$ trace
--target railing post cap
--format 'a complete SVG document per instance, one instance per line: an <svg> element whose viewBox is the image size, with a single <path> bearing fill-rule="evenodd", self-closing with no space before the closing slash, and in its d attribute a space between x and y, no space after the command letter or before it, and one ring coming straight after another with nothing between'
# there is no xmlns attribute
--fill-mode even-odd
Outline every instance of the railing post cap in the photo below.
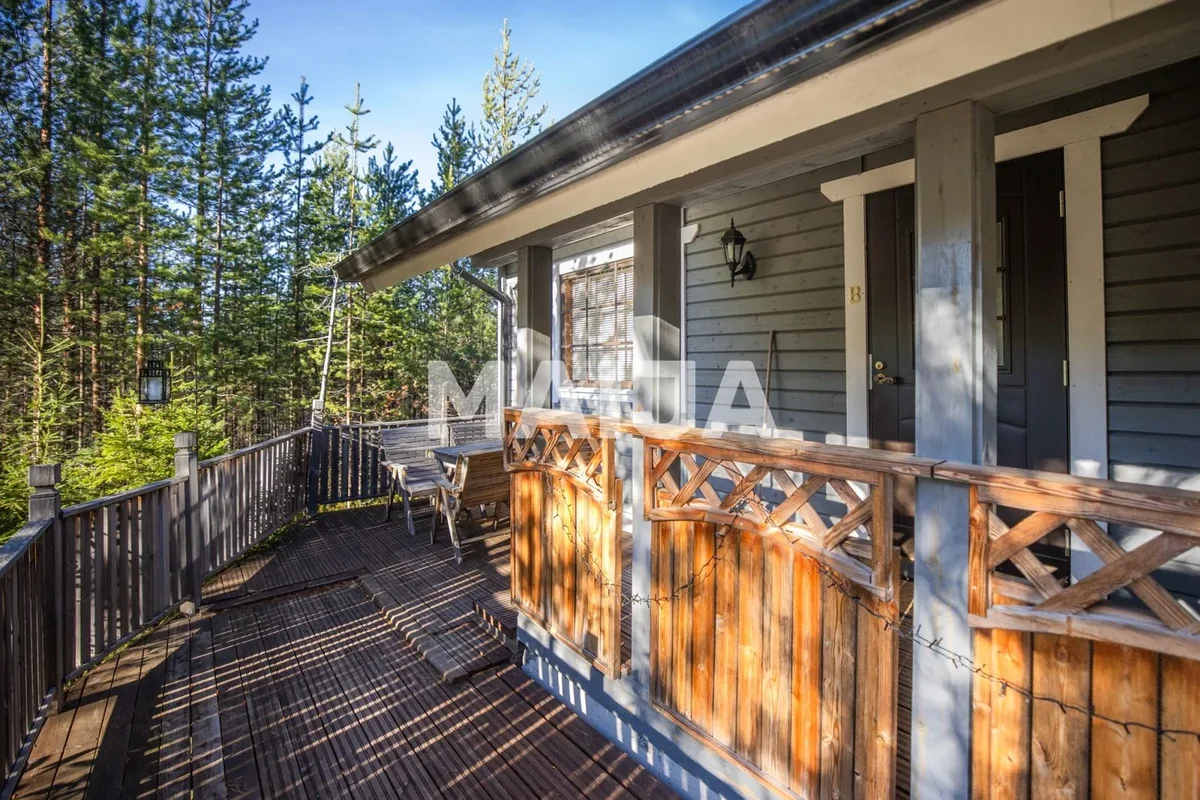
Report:
<svg viewBox="0 0 1200 800"><path fill-rule="evenodd" d="M195 431L185 431L174 434L174 447L177 449L192 449L196 447L197 435Z"/></svg>
<svg viewBox="0 0 1200 800"><path fill-rule="evenodd" d="M52 464L45 464L33 465L29 467L28 478L29 485L36 488L53 487L61 481L61 465L57 463Z"/></svg>

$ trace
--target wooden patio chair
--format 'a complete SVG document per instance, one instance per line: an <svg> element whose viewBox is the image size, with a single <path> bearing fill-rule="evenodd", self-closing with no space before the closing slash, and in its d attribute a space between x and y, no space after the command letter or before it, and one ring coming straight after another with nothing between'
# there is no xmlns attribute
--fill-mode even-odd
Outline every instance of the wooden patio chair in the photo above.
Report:
<svg viewBox="0 0 1200 800"><path fill-rule="evenodd" d="M389 477L389 489L385 519L390 520L394 498L398 491L402 499L409 535L416 535L412 509L412 500L426 498L437 499L437 480L442 476L438 462L427 454L431 443L426 427L421 424L396 428L384 428L380 434L380 444L384 457L383 466L387 469Z"/></svg>
<svg viewBox="0 0 1200 800"><path fill-rule="evenodd" d="M445 517L455 552L457 563L462 564L462 546L469 543L479 541L493 535L498 525L499 516L498 503L509 503L510 476L505 469L502 450L496 450L458 457L451 478L441 477L437 479L438 493L435 499L435 510L430 535L430 543L435 544L439 515ZM493 522L493 533L480 534L471 538L461 538L458 517L460 512L475 507L484 507L493 503L497 504L496 517Z"/></svg>
<svg viewBox="0 0 1200 800"><path fill-rule="evenodd" d="M450 421L449 426L451 445L457 445L484 441L490 438L487 430L488 424L487 420L474 420L465 422Z"/></svg>

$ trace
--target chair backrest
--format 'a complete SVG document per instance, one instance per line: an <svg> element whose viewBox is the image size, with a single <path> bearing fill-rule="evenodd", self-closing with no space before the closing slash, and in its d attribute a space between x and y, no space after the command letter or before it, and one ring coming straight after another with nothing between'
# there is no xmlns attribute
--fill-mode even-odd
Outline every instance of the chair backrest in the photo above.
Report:
<svg viewBox="0 0 1200 800"><path fill-rule="evenodd" d="M380 433L380 446L384 454L384 460L393 463L408 463L425 460L430 460L427 454L429 448L441 444L436 438L431 438L425 425L418 424L409 426L383 429Z"/></svg>
<svg viewBox="0 0 1200 800"><path fill-rule="evenodd" d="M483 441L489 438L487 429L488 425L487 420L473 420L469 421L451 421L450 426L451 443L455 445Z"/></svg>
<svg viewBox="0 0 1200 800"><path fill-rule="evenodd" d="M507 501L509 497L510 475L505 469L502 452L498 451L472 455L468 457L460 457L456 471L458 490L456 494L463 505L479 505L499 501Z"/></svg>

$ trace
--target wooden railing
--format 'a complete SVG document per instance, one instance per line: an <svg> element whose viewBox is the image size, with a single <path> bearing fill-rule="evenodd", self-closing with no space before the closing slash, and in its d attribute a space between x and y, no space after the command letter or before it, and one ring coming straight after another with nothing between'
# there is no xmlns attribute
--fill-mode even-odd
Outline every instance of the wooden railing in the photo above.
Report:
<svg viewBox="0 0 1200 800"><path fill-rule="evenodd" d="M973 653L955 653L910 633L923 658L949 658L974 673L973 776L976 796L1043 796L1068 788L1082 796L1194 797L1200 789L1200 621L1195 602L1171 593L1154 574L1200 545L1200 493L993 467L958 465L895 453L666 426L637 426L618 420L528 409L508 414L506 445L513 472L514 596L521 611L578 650L581 575L619 584L613 573L595 569L579 543L608 533L554 487L574 485L577 499L600 497L585 449L621 433L643 439L643 514L650 522L650 597L630 599L650 604L650 699L657 710L773 789L794 796L892 797L907 721L898 701L911 687L911 659L900 660L901 608L892 490L899 475L957 483L970 495L958 527L969 544L969 601L960 613L976 629ZM1099 559L1100 569L1072 583L1067 573L1067 534ZM1121 525L1138 529L1138 546L1127 551L1115 535Z"/></svg>
<svg viewBox="0 0 1200 800"><path fill-rule="evenodd" d="M645 515L651 522L651 698L660 711L714 744L770 786L804 797L832 796L892 797L896 784L898 657L898 550L893 543L893 485L896 474L929 475L934 462L887 453L731 435L714 438L691 428L645 434ZM828 516L831 502L846 506L836 522Z"/></svg>
<svg viewBox="0 0 1200 800"><path fill-rule="evenodd" d="M64 560L62 632L66 674L71 674L94 662L171 608L188 593L187 567L189 560L186 544L187 477L175 477L115 495L63 509L62 518Z"/></svg>
<svg viewBox="0 0 1200 800"><path fill-rule="evenodd" d="M4 700L0 740L0 767L9 777L6 787L11 788L43 719L53 707L59 688L189 599L198 602L200 582L285 525L308 505L310 430L301 430L198 464L193 433L176 436L176 476L121 493L61 509L56 487L60 473L56 464L31 467L30 522L0 548L0 699Z"/></svg>
<svg viewBox="0 0 1200 800"><path fill-rule="evenodd" d="M311 461L309 498L316 503L310 510L315 513L316 506L386 497L388 490L388 475L382 464L383 459L379 444L379 432L386 428L421 426L432 428L429 438L431 446L446 445L454 442L455 431L461 428L473 428L486 421L485 415L463 417L379 422L327 426L313 429L313 448L316 458Z"/></svg>
<svg viewBox="0 0 1200 800"><path fill-rule="evenodd" d="M1070 786L1076 797L1196 797L1200 789L1200 617L1151 574L1200 545L1200 495L1192 492L1006 469L944 464L935 469L936 477L970 483L969 622L976 627L973 738L973 782L998 796L1044 796ZM1090 550L1103 566L1073 583L1054 571L1035 545L1066 530L1072 534L1075 548ZM1120 525L1137 527L1139 544L1127 552L1110 533Z"/></svg>
<svg viewBox="0 0 1200 800"><path fill-rule="evenodd" d="M306 508L309 453L311 431L301 430L277 437L254 446L199 463L200 516L204 557L201 574L211 574L275 531Z"/></svg>
<svg viewBox="0 0 1200 800"><path fill-rule="evenodd" d="M511 472L512 594L514 605L565 644L588 659L609 675L617 676L621 668L621 481L616 478L614 439L601 431L596 421L576 417L569 423L549 412L544 419L527 412L520 421L517 412L508 413L505 422L505 464Z"/></svg>
<svg viewBox="0 0 1200 800"><path fill-rule="evenodd" d="M17 759L32 721L44 712L58 678L55 658L53 588L58 578L55 568L57 558L53 550L53 537L45 535L56 525L52 519L29 522L0 548L0 700L3 704L3 714L0 720L0 762L7 772Z"/></svg>

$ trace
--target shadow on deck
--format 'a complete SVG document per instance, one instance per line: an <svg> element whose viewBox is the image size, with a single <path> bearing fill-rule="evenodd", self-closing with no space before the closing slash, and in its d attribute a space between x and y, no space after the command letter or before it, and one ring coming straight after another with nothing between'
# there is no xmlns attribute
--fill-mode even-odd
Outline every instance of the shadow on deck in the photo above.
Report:
<svg viewBox="0 0 1200 800"><path fill-rule="evenodd" d="M253 554L209 582L200 614L163 625L143 641L110 658L70 688L61 713L50 719L41 733L16 796L380 797L661 797L670 793L632 760L494 652L501 645L480 634L473 606L477 601L502 625L516 624L508 593L508 542L504 535L473 545L460 567L445 539L431 547L423 530L411 538L397 519L385 523L381 507L324 513L266 552ZM465 670L466 678L448 685L406 640L396 613L434 640ZM387 595L397 608L385 618L372 596Z"/></svg>

